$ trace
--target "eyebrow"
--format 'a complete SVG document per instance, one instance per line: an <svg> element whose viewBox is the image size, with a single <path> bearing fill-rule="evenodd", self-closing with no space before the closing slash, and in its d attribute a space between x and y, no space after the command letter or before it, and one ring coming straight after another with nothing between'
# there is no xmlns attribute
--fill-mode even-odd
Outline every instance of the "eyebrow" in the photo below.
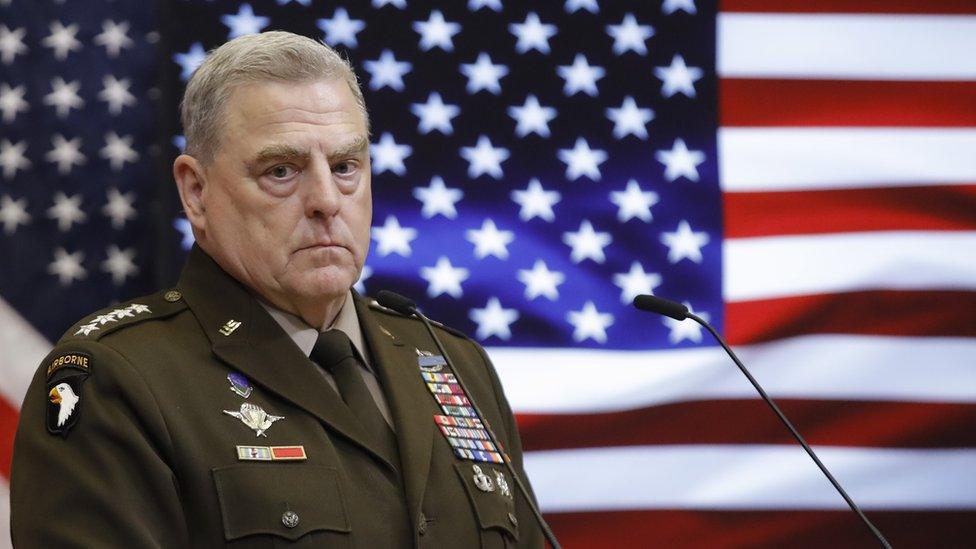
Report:
<svg viewBox="0 0 976 549"><path fill-rule="evenodd" d="M344 157L354 156L367 150L369 143L366 137L360 136L353 140L340 146L329 154L329 159L331 160Z"/></svg>
<svg viewBox="0 0 976 549"><path fill-rule="evenodd" d="M311 151L307 148L298 148L290 145L280 144L273 144L262 149L256 154L252 163L259 165L271 162L284 160L305 159L311 156ZM367 150L369 143L366 137L360 136L349 142L341 145L330 153L328 157L330 161L339 158L354 156Z"/></svg>

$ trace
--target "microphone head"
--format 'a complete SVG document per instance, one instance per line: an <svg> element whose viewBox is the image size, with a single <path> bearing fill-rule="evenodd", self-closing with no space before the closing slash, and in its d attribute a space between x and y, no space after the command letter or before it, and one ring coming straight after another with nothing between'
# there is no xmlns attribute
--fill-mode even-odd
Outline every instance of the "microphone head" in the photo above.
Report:
<svg viewBox="0 0 976 549"><path fill-rule="evenodd" d="M664 315L679 320L686 320L689 311L687 307L680 303L651 295L643 294L635 297L633 304L637 309Z"/></svg>
<svg viewBox="0 0 976 549"><path fill-rule="evenodd" d="M416 312L416 303L412 300L406 297L391 291L385 290L381 290L376 295L377 302L382 306L395 311L406 316L413 316Z"/></svg>

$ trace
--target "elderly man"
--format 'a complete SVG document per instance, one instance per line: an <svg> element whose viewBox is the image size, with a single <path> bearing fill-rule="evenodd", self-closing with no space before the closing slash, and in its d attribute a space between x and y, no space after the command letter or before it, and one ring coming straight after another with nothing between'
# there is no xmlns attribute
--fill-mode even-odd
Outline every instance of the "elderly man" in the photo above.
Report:
<svg viewBox="0 0 976 549"><path fill-rule="evenodd" d="M513 417L493 368L479 346L455 331L437 328L457 371L451 371L420 322L383 308L351 291L367 256L371 218L369 128L363 97L350 66L328 46L286 32L240 37L213 51L189 81L181 110L188 151L176 159L173 170L182 203L197 240L176 287L95 313L71 328L41 365L25 400L15 445L11 489L13 537L17 547L272 547L479 547L542 546L542 533L501 460L506 451L521 476L521 449ZM496 432L502 449L487 441L486 422ZM465 379L469 395L457 384L455 374ZM480 418L468 399L481 404Z"/></svg>

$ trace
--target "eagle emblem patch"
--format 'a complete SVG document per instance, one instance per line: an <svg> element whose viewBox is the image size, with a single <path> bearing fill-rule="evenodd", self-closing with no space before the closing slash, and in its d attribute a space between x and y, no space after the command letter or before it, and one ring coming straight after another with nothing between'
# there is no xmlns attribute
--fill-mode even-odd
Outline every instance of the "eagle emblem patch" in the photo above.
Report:
<svg viewBox="0 0 976 549"><path fill-rule="evenodd" d="M90 374L91 361L88 355L81 353L67 353L53 359L48 368L46 428L51 434L60 435L66 437L71 428L77 423L80 413L83 384Z"/></svg>

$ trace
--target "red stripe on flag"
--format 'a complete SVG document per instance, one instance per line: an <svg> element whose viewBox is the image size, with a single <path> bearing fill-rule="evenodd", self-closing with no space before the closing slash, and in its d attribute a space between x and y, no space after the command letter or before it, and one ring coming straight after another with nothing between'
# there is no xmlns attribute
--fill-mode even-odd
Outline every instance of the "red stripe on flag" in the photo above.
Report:
<svg viewBox="0 0 976 549"><path fill-rule="evenodd" d="M654 445L705 444L795 444L794 439L757 395L756 399L710 400L677 403L619 412L583 414L518 414L517 419L525 451L562 449ZM822 446L924 448L962 448L976 446L976 431L970 427L976 422L976 404L777 399L777 403L809 443Z"/></svg>
<svg viewBox="0 0 976 549"><path fill-rule="evenodd" d="M976 337L976 324L973 320L976 309L976 292L944 290L874 290L868 291L800 296L726 303L726 337L732 345L743 345L809 334L848 334L873 335Z"/></svg>
<svg viewBox="0 0 976 549"><path fill-rule="evenodd" d="M824 0L808 1L786 0L721 0L719 9L723 12L773 12L796 13L849 13L914 14L976 14L976 4L971 0Z"/></svg>
<svg viewBox="0 0 976 549"><path fill-rule="evenodd" d="M732 192L723 194L725 238L739 238L763 236L894 230L971 230L976 228L976 185L941 186L768 192Z"/></svg>
<svg viewBox="0 0 976 549"><path fill-rule="evenodd" d="M719 97L720 125L725 126L782 126L957 127L976 126L976 82L930 82L736 79L729 78L720 80Z"/></svg>
<svg viewBox="0 0 976 549"><path fill-rule="evenodd" d="M876 547L877 543L867 529L853 513L845 511L732 511L649 510L645 511L614 511L575 513L547 513L546 518L564 547L571 548L606 547L666 547L671 549L728 548L779 548L804 549ZM894 547L967 547L966 539L976 539L976 521L972 512L866 511L867 515Z"/></svg>
<svg viewBox="0 0 976 549"><path fill-rule="evenodd" d="M0 395L0 475L9 480L10 475L12 455L14 438L19 418L19 411Z"/></svg>

